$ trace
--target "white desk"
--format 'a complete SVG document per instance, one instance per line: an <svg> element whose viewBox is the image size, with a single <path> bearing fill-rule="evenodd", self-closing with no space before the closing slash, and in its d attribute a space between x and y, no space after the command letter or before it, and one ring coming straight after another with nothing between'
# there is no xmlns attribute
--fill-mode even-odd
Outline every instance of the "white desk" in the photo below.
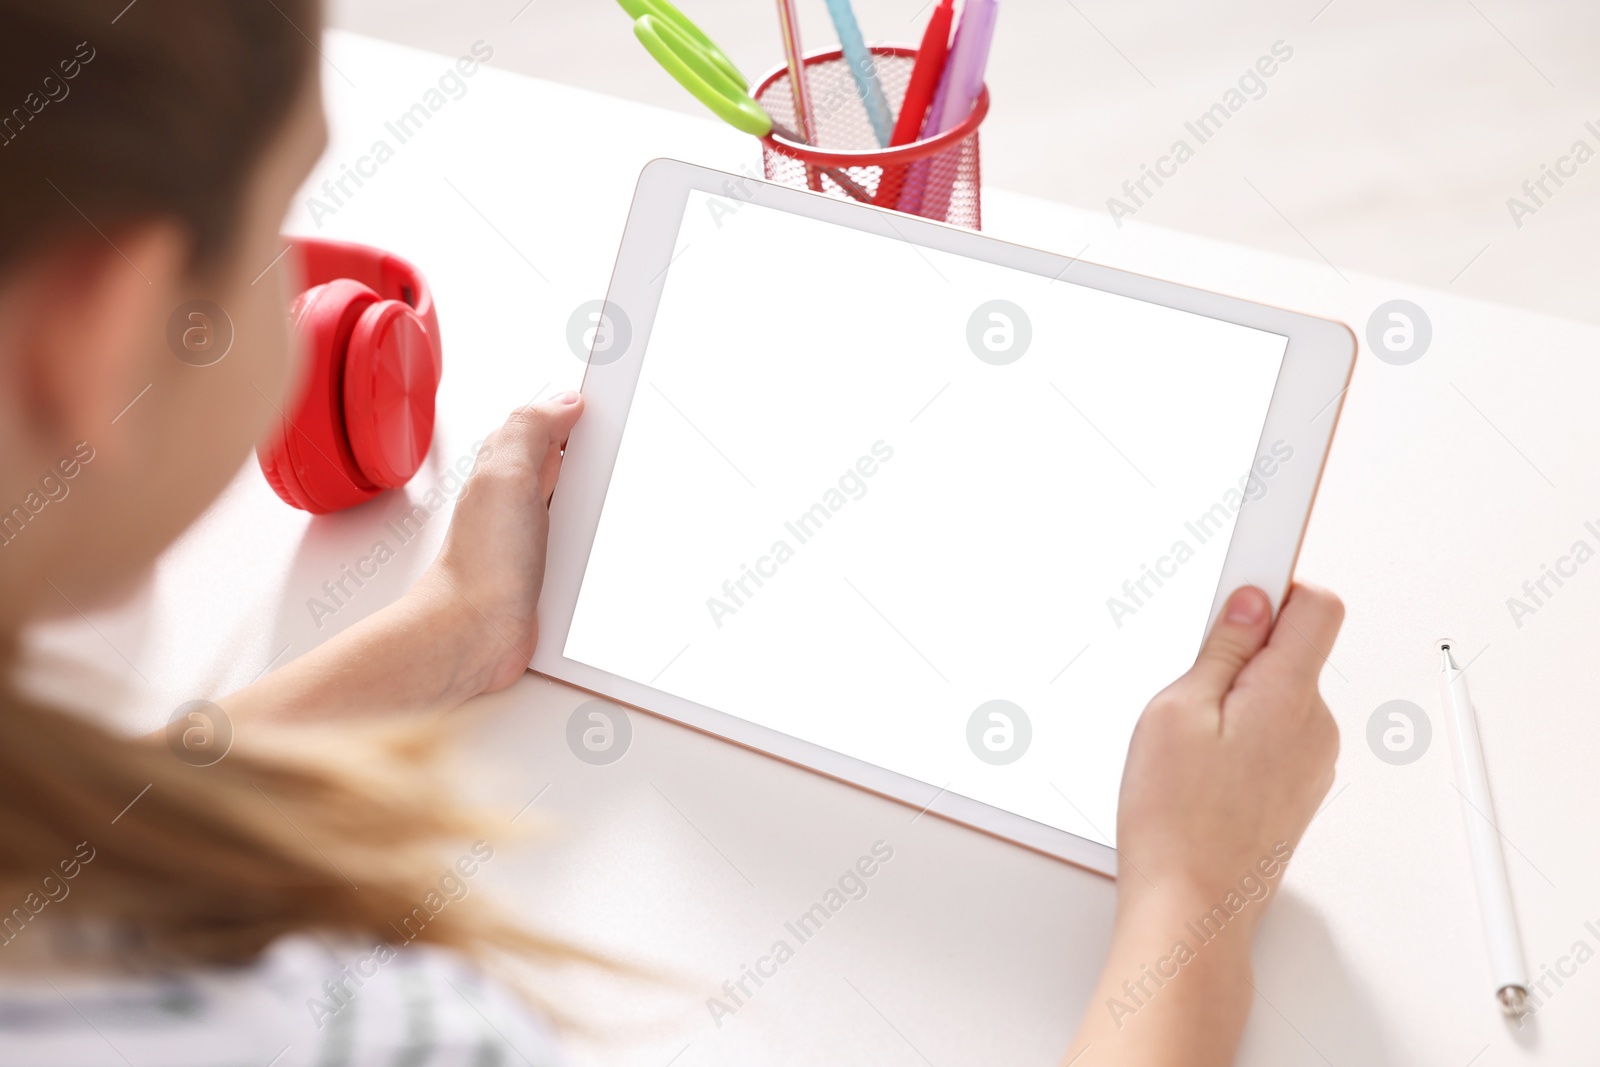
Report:
<svg viewBox="0 0 1600 1067"><path fill-rule="evenodd" d="M1600 515L1600 438L1589 401L1600 389L1596 329L1200 239L991 190L984 201L988 232L1122 267L1347 320L1360 332L1377 304L1401 296L1424 306L1434 326L1432 349L1412 366L1384 365L1363 351L1300 567L1302 575L1340 591L1350 615L1322 683L1345 736L1335 793L1308 833L1259 941L1256 1001L1240 1062L1255 1065L1593 1063L1600 1045L1600 962L1585 962L1519 1035L1491 1012L1485 961L1435 688L1434 637L1451 632L1476 661L1470 670L1531 967L1555 963L1600 924L1600 806L1594 802L1600 728L1582 673L1600 639L1600 561L1585 565L1517 628L1505 602L1571 546ZM509 818L531 798L570 831L546 850L509 850L493 872L547 928L694 975L691 997L649 1003L612 999L605 1018L652 1023L613 1043L575 1046L580 1062L710 1064L1053 1064L1085 1004L1106 945L1114 887L1100 878L639 714L631 751L610 767L580 764L563 743L564 720L583 695L532 676L484 701L474 776ZM755 142L716 124L498 72L490 62L317 231L302 205L289 228L382 244L422 264L438 292L448 363L432 465L407 491L417 499L519 400L578 385L582 367L563 339L571 310L603 294L636 173L648 158L666 154L731 170L759 166ZM405 508L397 496L315 523L275 500L252 463L130 605L40 634L38 684L72 703L113 708L128 728L153 729L181 702L234 689L391 600L429 561L448 520L441 512L319 629L306 605ZM334 142L307 191L367 151L454 61L335 33L325 45ZM736 1014L714 1027L705 1005L879 838L894 846L894 860ZM1366 722L1377 705L1397 697L1418 703L1434 721L1433 747L1417 763L1392 767L1367 749Z"/></svg>

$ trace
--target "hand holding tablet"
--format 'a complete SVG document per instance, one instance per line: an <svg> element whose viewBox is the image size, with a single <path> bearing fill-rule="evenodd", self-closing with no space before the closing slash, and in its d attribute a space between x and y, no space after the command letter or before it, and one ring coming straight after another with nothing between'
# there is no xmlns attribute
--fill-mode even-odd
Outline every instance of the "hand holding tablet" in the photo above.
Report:
<svg viewBox="0 0 1600 1067"><path fill-rule="evenodd" d="M1256 588L1235 591L1190 670L1154 698L1139 720L1129 752L1119 815L1119 857L1125 867L1118 884L1117 924L1098 984L1063 1063L1088 1062L1083 1053L1094 1047L1096 1064L1231 1064L1254 992L1250 976L1253 935L1280 883L1283 871L1332 781L1338 729L1317 691L1323 650L1332 647L1344 613L1336 597L1320 589L1295 585L1275 626L1269 600Z"/></svg>
<svg viewBox="0 0 1600 1067"><path fill-rule="evenodd" d="M660 160L642 176L607 300L609 315L628 318L629 346L591 363L584 385L588 412L572 434L552 510L550 576L539 609L543 638L531 665L548 675L1098 870L1113 871L1118 789L1132 727L1153 692L1186 670L1229 590L1249 584L1282 602L1354 357L1354 337L1341 325L1007 244L980 235L756 182L739 183L750 195L730 200L726 175ZM840 271L840 263L871 271L871 287Z"/></svg>

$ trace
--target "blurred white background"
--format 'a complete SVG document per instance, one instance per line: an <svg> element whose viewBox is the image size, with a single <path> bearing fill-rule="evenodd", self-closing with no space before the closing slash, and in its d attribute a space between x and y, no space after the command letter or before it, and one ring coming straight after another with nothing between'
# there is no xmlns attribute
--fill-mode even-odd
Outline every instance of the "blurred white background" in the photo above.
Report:
<svg viewBox="0 0 1600 1067"><path fill-rule="evenodd" d="M1196 143L1183 127L1215 102L1280 39L1294 57L1138 211L1138 219L1197 233L1539 311L1600 322L1600 259L1592 250L1600 231L1600 159L1590 159L1537 205L1521 190L1583 141L1600 153L1600 73L1593 69L1600 5L1480 0L1228 0L1206 4L1098 0L1003 0L989 76L993 108L983 130L985 184L1099 209L1181 137ZM479 38L493 45L497 67L688 112L704 111L650 60L632 38L628 18L611 0L331 0L332 25L426 49L457 55ZM680 4L753 78L782 60L773 0L681 0ZM855 0L866 38L916 43L932 0ZM821 0L798 0L807 48L833 46L834 33ZM554 165L582 168L582 144L549 145ZM1538 209L1516 226L1506 201L1514 195ZM595 130L594 137L628 136L625 130Z"/></svg>

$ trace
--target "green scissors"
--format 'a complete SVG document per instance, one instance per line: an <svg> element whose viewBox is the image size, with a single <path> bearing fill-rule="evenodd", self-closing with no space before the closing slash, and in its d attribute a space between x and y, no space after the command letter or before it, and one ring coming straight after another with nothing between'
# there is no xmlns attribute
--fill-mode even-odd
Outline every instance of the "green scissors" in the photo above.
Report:
<svg viewBox="0 0 1600 1067"><path fill-rule="evenodd" d="M720 48L667 0L617 0L634 21L634 34L655 60L692 95L735 129L761 138L773 133L793 143L807 144L797 133L776 122L749 93L749 82ZM844 171L829 167L818 167L854 199L870 201L871 195Z"/></svg>

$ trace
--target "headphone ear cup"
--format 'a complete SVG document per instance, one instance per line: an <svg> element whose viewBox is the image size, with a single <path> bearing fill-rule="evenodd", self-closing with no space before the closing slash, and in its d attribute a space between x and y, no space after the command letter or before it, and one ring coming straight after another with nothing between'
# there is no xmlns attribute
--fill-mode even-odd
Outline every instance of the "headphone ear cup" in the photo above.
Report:
<svg viewBox="0 0 1600 1067"><path fill-rule="evenodd" d="M258 463L268 484L280 499L294 507L307 510L301 498L291 492L280 473L280 452L265 444L257 448ZM281 430L274 433L274 437L281 437Z"/></svg>
<svg viewBox="0 0 1600 1067"><path fill-rule="evenodd" d="M292 506L315 513L326 513L361 503L381 490L363 475L350 450L340 396L349 341L362 314L380 299L371 288L349 279L338 279L304 291L291 306L294 337L303 359L302 378L280 418L280 425L258 447L257 456L264 475L279 496Z"/></svg>
<svg viewBox="0 0 1600 1067"><path fill-rule="evenodd" d="M268 484L279 498L291 506L301 510L310 510L310 506L301 492L297 481L291 485L284 477L284 471L291 466L286 458L288 425L280 414L276 426L257 447L258 463ZM290 333L297 347L301 339L300 320L308 301L320 286L299 293L292 303L289 312ZM302 351L301 356L309 362L308 355ZM308 371L309 367L301 366L301 373ZM295 395L301 390L297 384Z"/></svg>
<svg viewBox="0 0 1600 1067"><path fill-rule="evenodd" d="M366 307L351 333L345 365L343 387L345 424L351 453L363 476L374 485L384 489L401 487L416 473L428 452L432 438L439 373L434 344L421 317L405 302L388 300Z"/></svg>
<svg viewBox="0 0 1600 1067"><path fill-rule="evenodd" d="M293 466L287 456L290 427L284 412L280 407L272 427L256 447L258 463L267 483L281 500L298 510L310 510L310 505L299 491L298 481L291 485L283 473ZM292 349L300 363L295 372L304 378L309 376L312 360L302 341L301 320L308 302L321 286L299 292L291 304L288 315ZM305 390L306 381L293 382L285 402L296 400Z"/></svg>

